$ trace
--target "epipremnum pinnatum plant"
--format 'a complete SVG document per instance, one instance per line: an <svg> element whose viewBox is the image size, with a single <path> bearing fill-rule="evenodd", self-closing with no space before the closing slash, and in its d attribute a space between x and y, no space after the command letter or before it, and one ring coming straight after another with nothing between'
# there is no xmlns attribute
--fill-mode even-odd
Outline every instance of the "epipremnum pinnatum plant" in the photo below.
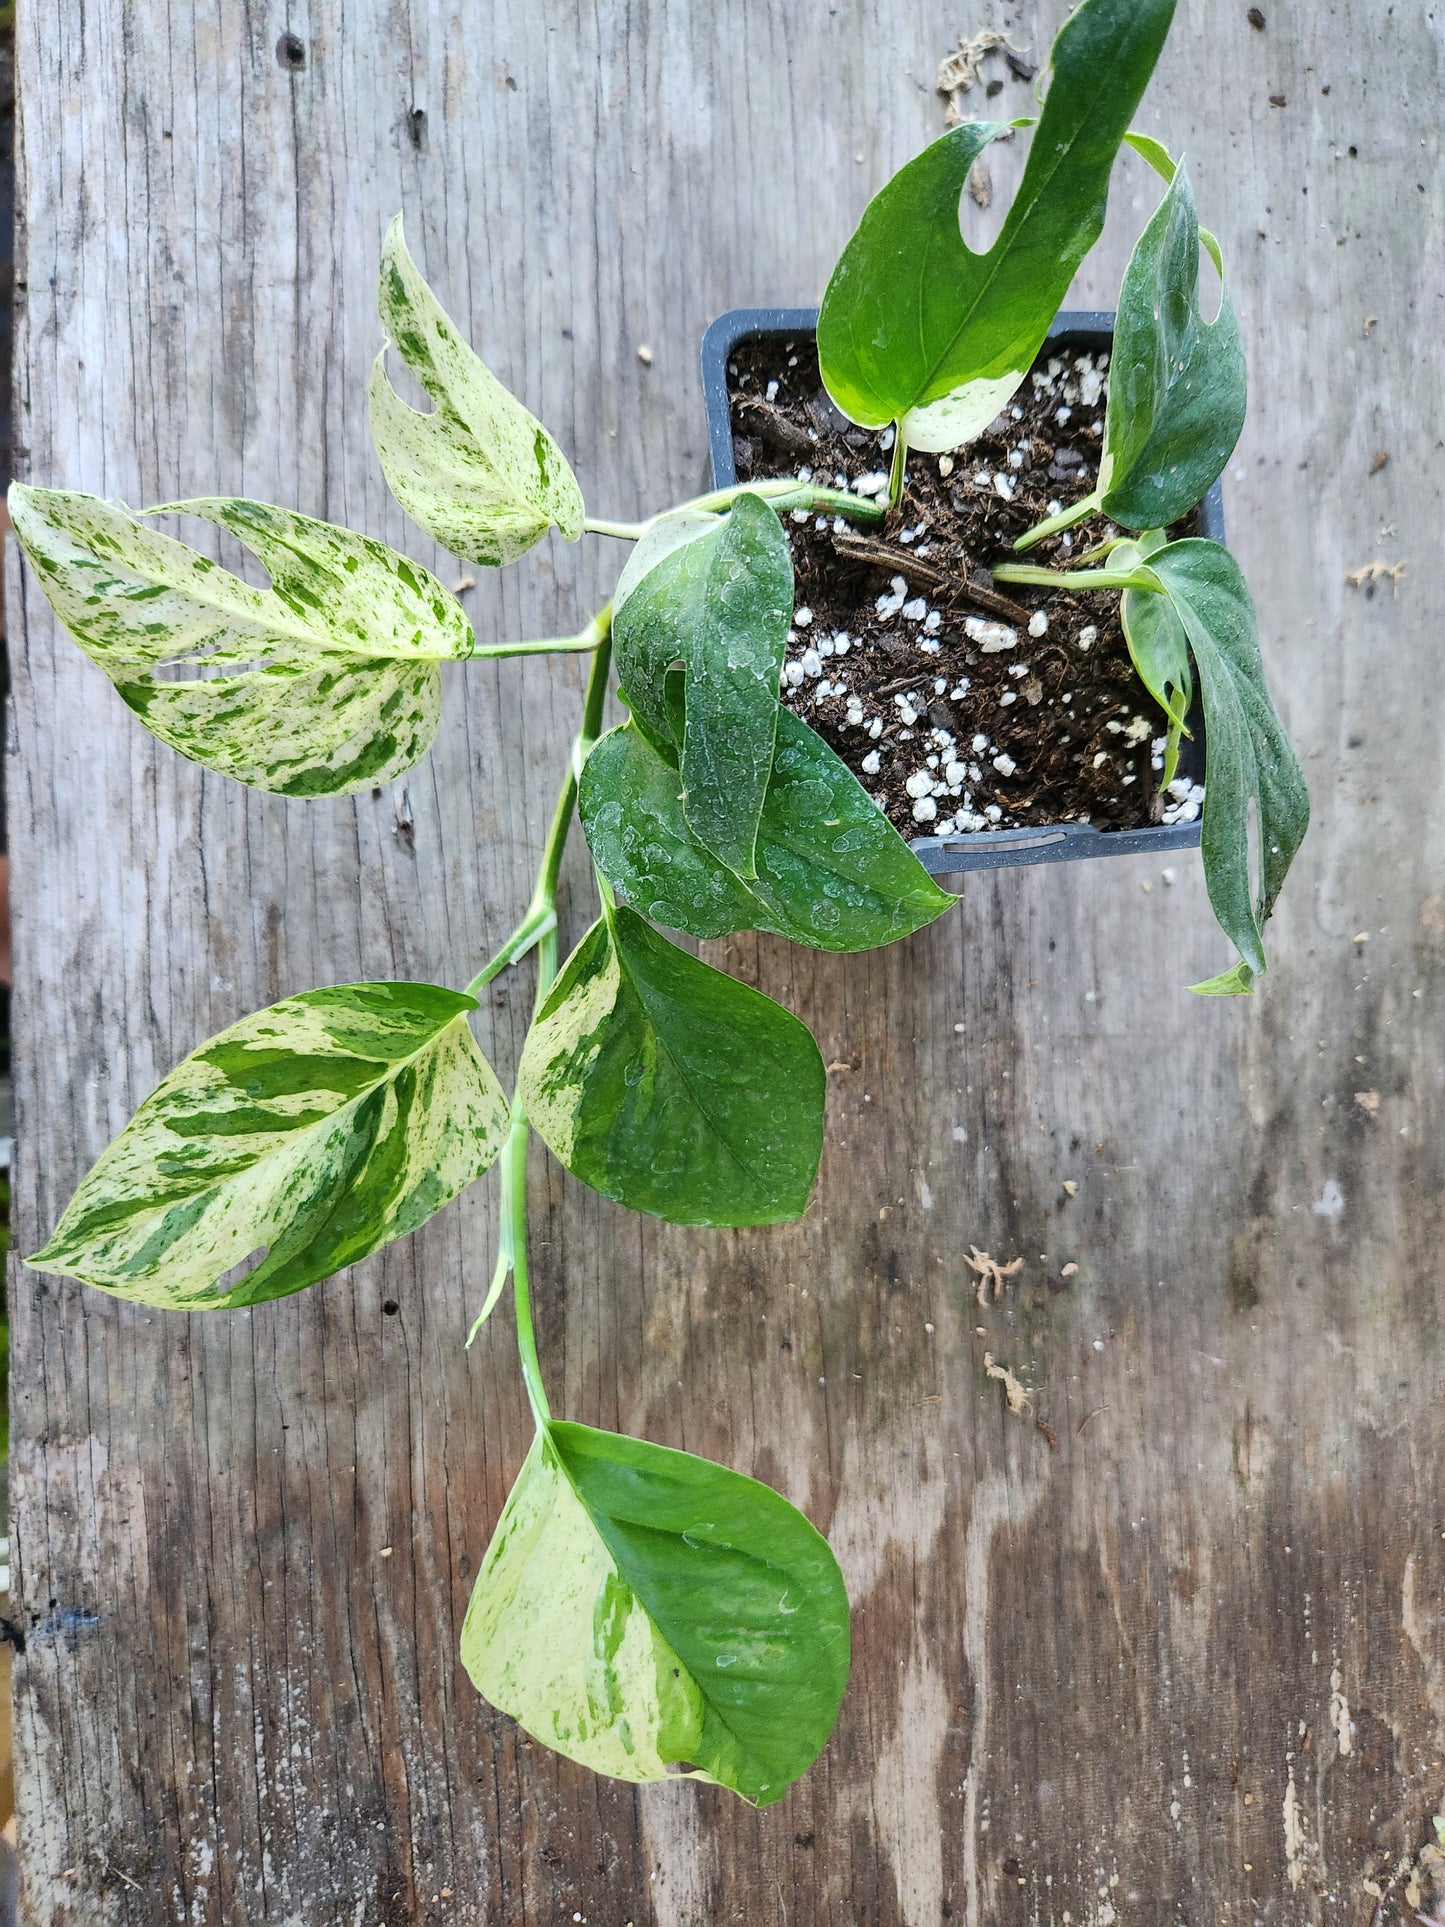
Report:
<svg viewBox="0 0 1445 1927"><path fill-rule="evenodd" d="M462 991L413 982L341 985L291 996L205 1042L161 1083L81 1184L34 1265L150 1306L190 1310L252 1305L319 1281L413 1229L500 1161L500 1251L474 1334L510 1281L535 1437L482 1564L462 1634L462 1658L479 1690L549 1747L624 1780L692 1773L767 1805L809 1766L832 1732L849 1670L848 1600L834 1555L803 1515L765 1485L687 1454L553 1418L534 1340L527 1269L526 1162L533 1128L571 1174L623 1205L683 1225L745 1227L792 1220L804 1212L821 1154L825 1074L816 1043L793 1015L671 942L757 929L839 953L894 942L940 917L950 905L841 759L778 699L794 586L780 514L802 507L871 520L883 507L790 479L721 490L633 525L590 518L561 449L464 343L409 256L398 219L384 241L378 306L387 339L369 388L376 451L398 501L446 549L489 567L516 560L550 530L619 536L635 543L610 603L573 637L481 645L457 601L430 572L379 542L278 507L234 498L181 501L140 514L91 495L16 485L10 510L27 559L61 621L156 736L204 766L287 797L335 797L394 778L423 756L438 727L442 662L567 649L591 658L579 734L569 749L532 899L512 934ZM1022 186L995 245L981 256L962 243L958 207L970 165L1000 126L961 125L903 168L872 203L831 279L818 324L823 377L840 407L860 423L896 423L894 501L909 447L955 448L987 425L1024 378L1078 263L1101 229L1110 170L1127 139L1164 175L1167 191L1132 256L1121 292L1099 488L1056 524L1097 510L1122 529L1067 586L1120 591L1130 650L1177 743L1198 684L1209 740L1203 850L1211 897L1241 961L1207 990L1244 990L1264 964L1259 932L1306 825L1305 789L1264 686L1249 595L1230 555L1209 541L1165 537L1221 472L1244 418L1244 372L1230 299L1205 323L1197 298L1200 243L1223 272L1217 243L1199 231L1186 170L1128 126L1168 29L1173 0L1083 0L1061 31ZM509 1102L468 1026L480 990L535 950L536 1009ZM591 846L601 913L559 969L555 896L573 814ZM161 512L201 518L245 543L270 576L261 590L149 523ZM432 404L418 412L391 385L390 350L409 366ZM613 664L628 719L603 729ZM1008 563L1003 579L1056 582L1054 573Z"/></svg>

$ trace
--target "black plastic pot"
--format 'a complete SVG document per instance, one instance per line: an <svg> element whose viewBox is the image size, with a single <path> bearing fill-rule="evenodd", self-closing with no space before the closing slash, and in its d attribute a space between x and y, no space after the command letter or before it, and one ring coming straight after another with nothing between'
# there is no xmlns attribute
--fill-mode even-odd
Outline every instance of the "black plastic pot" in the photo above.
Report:
<svg viewBox="0 0 1445 1927"><path fill-rule="evenodd" d="M1151 826L1127 831L1106 831L1074 823L913 839L910 846L930 873L940 874L1117 854L1151 854L1199 846L1202 825L1197 818L1193 823ZM728 357L744 342L772 337L794 341L814 335L818 310L749 308L730 310L711 323L702 342L701 361L714 487L728 486L737 481L727 379ZM1047 335L1046 348L1107 351L1113 342L1113 311L1060 311ZM1194 782L1203 782L1205 762L1203 722L1197 704L1188 721L1193 736L1181 746L1179 773ZM1224 543L1223 495L1217 481L1199 506L1200 535Z"/></svg>

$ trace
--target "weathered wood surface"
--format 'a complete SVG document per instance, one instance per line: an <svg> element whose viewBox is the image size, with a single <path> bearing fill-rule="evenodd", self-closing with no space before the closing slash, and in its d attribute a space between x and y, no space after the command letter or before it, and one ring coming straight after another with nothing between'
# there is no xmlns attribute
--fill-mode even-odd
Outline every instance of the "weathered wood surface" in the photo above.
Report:
<svg viewBox="0 0 1445 1927"><path fill-rule="evenodd" d="M1180 987L1224 963L1194 859L1045 868L971 883L958 916L896 951L838 962L769 942L735 942L725 960L812 1020L835 1071L823 1179L807 1222L775 1233L700 1236L641 1224L535 1167L541 1342L561 1412L711 1454L776 1482L832 1535L856 1601L855 1676L837 1737L813 1775L768 1815L688 1784L638 1795L557 1761L477 1701L455 1658L470 1581L528 1437L507 1319L461 1350L489 1270L490 1185L396 1249L301 1297L236 1317L152 1317L12 1267L15 1543L28 1646L15 1668L27 1921L33 1923L781 1922L1362 1923L1406 1918L1406 1880L1363 1882L1417 1853L1445 1796L1442 1222L1441 339L1440 19L1366 0L1283 10L1260 33L1240 5L1184 7L1144 117L1188 150L1205 216L1222 233L1252 354L1254 405L1226 498L1285 709L1306 756L1317 820L1274 934L1275 971L1252 1004L1196 1002ZM21 473L140 499L244 489L413 543L370 455L362 399L383 223L403 204L419 258L491 360L569 446L596 512L627 515L693 489L704 461L695 346L710 315L740 301L810 298L868 191L941 124L931 71L962 25L1002 24L1039 49L1063 8L728 0L721 5L457 8L423 0L296 8L87 3L20 9L22 237L17 424ZM364 975L463 980L523 904L580 682L576 664L474 666L452 677L435 754L384 796L303 806L241 792L155 746L63 637L29 583L13 603L19 1249L34 1249L81 1172L162 1072L205 1034L287 990ZM475 595L487 633L569 628L600 597L617 548L545 549ZM1153 189L1128 172L1079 293L1106 303ZM971 1242L1026 1262L1005 1302L978 1310L961 1256ZM505 1075L520 1044L529 990L499 987L481 1029ZM1055 1441L1004 1410L984 1349L1026 1378ZM1347 568L1405 558L1398 595L1347 588ZM575 852L567 929L588 912Z"/></svg>

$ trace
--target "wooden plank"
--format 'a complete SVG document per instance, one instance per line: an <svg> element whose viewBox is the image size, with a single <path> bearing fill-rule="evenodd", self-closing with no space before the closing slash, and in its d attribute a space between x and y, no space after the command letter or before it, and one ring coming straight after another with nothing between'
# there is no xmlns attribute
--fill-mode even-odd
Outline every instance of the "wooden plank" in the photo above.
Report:
<svg viewBox="0 0 1445 1927"><path fill-rule="evenodd" d="M1440 1257L1445 960L1439 683L1440 37L1419 12L1345 0L1250 28L1243 9L1191 8L1178 22L1144 120L1188 150L1202 207L1224 240L1252 354L1253 414L1228 480L1228 519L1315 793L1316 823L1274 934L1275 971L1250 1005L1192 1002L1179 987L1222 963L1194 860L1054 867L971 882L958 916L896 951L841 962L750 939L718 953L813 1022L836 1072L818 1202L798 1228L708 1237L641 1224L536 1166L539 1336L559 1411L714 1455L775 1482L832 1534L857 1604L855 1676L837 1738L813 1775L766 1816L690 1784L636 1795L557 1761L476 1700L455 1659L468 1585L527 1439L506 1321L461 1351L489 1269L492 1195L483 1185L406 1244L299 1298L234 1317L160 1319L12 1267L15 1544L28 1644L14 1671L29 1922L777 1921L1361 1923L1405 1918L1403 1875L1377 1904L1364 1882L1418 1852L1445 1795ZM502 0L481 19L430 0L264 9L91 1L20 11L22 238L17 425L23 473L138 499L240 488L412 543L368 451L361 383L377 341L371 287L384 221L403 204L420 259L495 366L560 435L598 512L627 515L693 489L704 461L695 343L723 306L813 296L867 191L940 125L931 71L962 22L938 1L556 9ZM452 678L434 755L382 796L308 806L242 793L153 745L12 574L19 1249L34 1249L83 1169L163 1071L207 1032L290 989L367 974L463 980L525 900L556 761L579 708L576 664L472 667ZM475 595L488 634L567 628L602 595L617 551L547 547ZM1079 293L1107 302L1152 190L1129 172ZM961 1258L970 1241L1026 1264L1004 1302L979 1309ZM529 994L498 985L481 1029L504 1072L516 1060ZM1026 1378L1056 1442L1004 1410L984 1349ZM1348 589L1344 571L1377 556L1410 564L1397 596ZM1061 4L977 11L1041 48ZM580 930L589 893L574 853L565 927Z"/></svg>

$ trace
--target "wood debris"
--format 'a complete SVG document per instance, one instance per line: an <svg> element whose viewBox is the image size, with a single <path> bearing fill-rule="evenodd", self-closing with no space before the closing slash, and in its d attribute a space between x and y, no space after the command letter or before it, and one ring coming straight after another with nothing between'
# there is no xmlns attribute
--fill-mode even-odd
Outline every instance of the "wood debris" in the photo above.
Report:
<svg viewBox="0 0 1445 1927"><path fill-rule="evenodd" d="M994 51L1001 52L1016 78L1028 80L1033 78L1037 70L1029 61L1025 50L1013 46L1007 35L986 28L968 39L960 37L957 49L940 60L936 81L936 92L946 98L945 126L956 126L964 119L962 96L970 92L979 78L983 60Z"/></svg>
<svg viewBox="0 0 1445 1927"><path fill-rule="evenodd" d="M1012 1371L1006 1366L997 1363L990 1352L983 1353L986 1376L1003 1384L1008 1409L1011 1414L1019 1415L1032 1408L1032 1401L1029 1393Z"/></svg>
<svg viewBox="0 0 1445 1927"><path fill-rule="evenodd" d="M1066 1195L1071 1199L1077 1196L1079 1189L1079 1185L1077 1181L1071 1180L1062 1180L1062 1187Z"/></svg>
<svg viewBox="0 0 1445 1927"><path fill-rule="evenodd" d="M997 1302L1002 1296L1006 1281L1020 1270L1024 1261L1021 1255L1006 1264L1000 1264L988 1253L972 1245L965 1261L979 1279L976 1294L977 1305L984 1307L989 1301L989 1290L991 1285L993 1302Z"/></svg>
<svg viewBox="0 0 1445 1927"><path fill-rule="evenodd" d="M1377 451L1373 458L1370 470L1371 474L1379 473L1389 464L1390 456L1387 450L1382 449Z"/></svg>
<svg viewBox="0 0 1445 1927"><path fill-rule="evenodd" d="M452 595L459 595L476 587L476 578L471 575L465 575L452 585L451 591Z"/></svg>
<svg viewBox="0 0 1445 1927"><path fill-rule="evenodd" d="M1355 1091L1353 1102L1367 1115L1372 1117L1378 1114L1381 1104L1379 1092L1375 1090Z"/></svg>
<svg viewBox="0 0 1445 1927"><path fill-rule="evenodd" d="M1406 564L1402 561L1390 564L1380 560L1373 560L1356 569L1345 573L1344 581L1351 587L1372 589L1378 581L1389 580L1392 585L1392 594L1397 596L1399 584L1405 574Z"/></svg>

